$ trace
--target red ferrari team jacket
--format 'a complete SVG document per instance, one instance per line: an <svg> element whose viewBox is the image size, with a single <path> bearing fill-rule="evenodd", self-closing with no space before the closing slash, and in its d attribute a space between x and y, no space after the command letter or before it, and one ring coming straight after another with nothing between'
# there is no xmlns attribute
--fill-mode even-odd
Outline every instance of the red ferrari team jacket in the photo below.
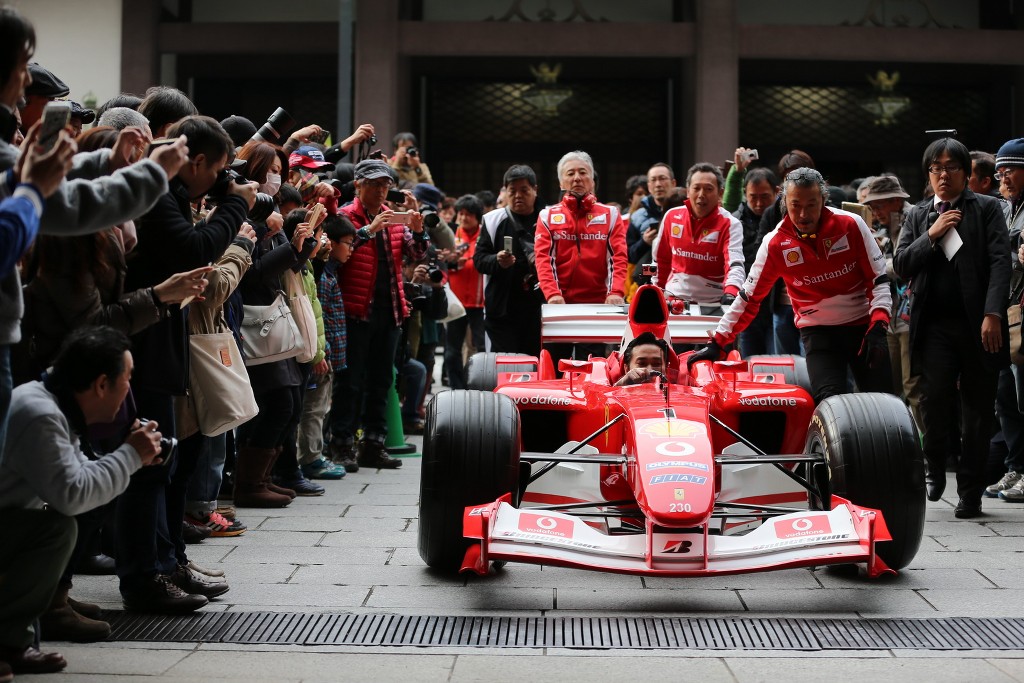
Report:
<svg viewBox="0 0 1024 683"><path fill-rule="evenodd" d="M465 308L484 308L484 300L483 276L476 270L473 260L480 229L470 235L464 228L459 227L456 232L456 249L464 249L459 258L460 266L457 270L449 270L448 280L452 291L459 299Z"/></svg>
<svg viewBox="0 0 1024 683"><path fill-rule="evenodd" d="M863 219L848 212L824 208L814 237L799 237L788 215L764 239L739 296L723 317L714 334L715 341L723 346L731 342L752 320L777 279L782 278L792 301L796 327L851 325L880 321L888 323L892 302L884 257Z"/></svg>
<svg viewBox="0 0 1024 683"><path fill-rule="evenodd" d="M697 218L688 199L683 205L669 210L663 217L657 247L658 284L669 293L686 300L704 305L718 305L724 293L736 296L744 281L743 230L740 221L720 207L702 219Z"/></svg>
<svg viewBox="0 0 1024 683"><path fill-rule="evenodd" d="M535 234L535 258L539 284L546 299L561 295L567 303L603 303L610 294L623 296L626 271L628 267L624 222L617 208L598 203L585 210L571 211L563 202L540 211Z"/></svg>

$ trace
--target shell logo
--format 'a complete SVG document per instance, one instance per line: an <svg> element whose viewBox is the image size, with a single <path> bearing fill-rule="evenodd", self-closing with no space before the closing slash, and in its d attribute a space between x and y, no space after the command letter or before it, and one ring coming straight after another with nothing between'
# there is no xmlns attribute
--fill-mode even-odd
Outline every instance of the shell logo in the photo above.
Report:
<svg viewBox="0 0 1024 683"><path fill-rule="evenodd" d="M794 251L790 251L787 255L787 259L790 263L794 263L798 261L800 256L798 252Z"/></svg>
<svg viewBox="0 0 1024 683"><path fill-rule="evenodd" d="M682 236L683 232L683 225L681 224L671 223L671 233L672 237L678 238Z"/></svg>
<svg viewBox="0 0 1024 683"><path fill-rule="evenodd" d="M700 436L706 433L702 425L686 421L671 419L666 420L653 420L645 424L638 429L638 433L655 437L674 437L691 438Z"/></svg>

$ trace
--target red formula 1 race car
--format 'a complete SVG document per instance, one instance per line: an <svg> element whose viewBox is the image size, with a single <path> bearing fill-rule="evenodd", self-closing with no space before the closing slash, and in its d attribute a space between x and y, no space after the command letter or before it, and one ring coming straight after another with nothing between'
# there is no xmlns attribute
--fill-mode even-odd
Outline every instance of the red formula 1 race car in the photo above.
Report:
<svg viewBox="0 0 1024 683"><path fill-rule="evenodd" d="M427 566L487 574L490 562L523 562L644 575L697 576L834 564L863 563L872 578L907 566L920 546L925 512L923 461L916 430L907 407L893 395L858 393L832 397L815 406L807 390L802 360L788 357L699 362L687 372L686 355L671 354L664 378L636 386L613 386L625 370L617 353L584 361L560 361L558 377L545 350L540 357L477 354L466 368L471 390L439 393L428 407L423 449L418 548ZM619 306L544 306L543 341L627 342L644 331L678 342L702 343L718 318L670 314L661 290L647 285L638 291L625 315Z"/></svg>

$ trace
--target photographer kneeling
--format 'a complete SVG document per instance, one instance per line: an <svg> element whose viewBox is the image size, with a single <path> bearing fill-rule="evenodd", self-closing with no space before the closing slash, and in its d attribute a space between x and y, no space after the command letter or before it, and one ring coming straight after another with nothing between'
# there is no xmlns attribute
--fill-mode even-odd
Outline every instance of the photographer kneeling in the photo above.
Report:
<svg viewBox="0 0 1024 683"><path fill-rule="evenodd" d="M98 459L84 436L89 425L113 422L128 392L133 365L127 336L109 327L83 327L71 333L44 379L17 386L12 396L7 437L0 463L0 547L5 548L0 563L0 605L5 605L0 620L0 660L9 664L15 673L40 673L60 671L67 663L58 653L41 653L36 647L32 623L50 606L58 581L71 555L76 535L75 515L106 504L126 489L131 475L143 466L160 463L161 437L157 423L137 424L120 448Z"/></svg>

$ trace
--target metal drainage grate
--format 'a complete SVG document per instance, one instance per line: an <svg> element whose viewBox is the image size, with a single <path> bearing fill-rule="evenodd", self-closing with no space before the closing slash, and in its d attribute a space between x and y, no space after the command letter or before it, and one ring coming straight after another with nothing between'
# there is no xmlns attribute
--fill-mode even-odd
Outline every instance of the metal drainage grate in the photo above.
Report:
<svg viewBox="0 0 1024 683"><path fill-rule="evenodd" d="M380 646L436 646L617 649L806 650L877 650L900 649L947 650L1024 650L1024 618L849 619L646 617L522 617L416 616L386 614L239 612L211 612L186 616L164 617L113 612L106 614L112 625L111 641Z"/></svg>

